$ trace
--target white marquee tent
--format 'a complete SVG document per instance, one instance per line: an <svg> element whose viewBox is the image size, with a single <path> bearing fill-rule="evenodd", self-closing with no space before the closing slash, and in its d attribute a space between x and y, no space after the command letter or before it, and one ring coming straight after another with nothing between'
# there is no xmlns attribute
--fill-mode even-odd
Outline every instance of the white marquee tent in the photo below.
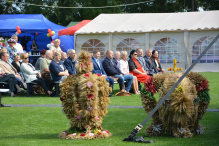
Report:
<svg viewBox="0 0 219 146"><path fill-rule="evenodd" d="M144 50L149 48L154 49L159 51L159 57L162 67L166 69L173 66L173 59L176 58L178 62L178 66L176 67L188 68L191 64L207 46L219 32L219 11L205 11L203 12L173 13L149 13L127 14L101 14L89 23L77 31L75 33L75 44L76 52L79 53L82 49L91 52L95 50L100 50L102 57L106 50L110 49L114 51L126 51L128 52L133 49L142 48ZM193 71L213 71L215 72L219 71L219 39L206 54L202 58L200 62L194 67Z"/></svg>

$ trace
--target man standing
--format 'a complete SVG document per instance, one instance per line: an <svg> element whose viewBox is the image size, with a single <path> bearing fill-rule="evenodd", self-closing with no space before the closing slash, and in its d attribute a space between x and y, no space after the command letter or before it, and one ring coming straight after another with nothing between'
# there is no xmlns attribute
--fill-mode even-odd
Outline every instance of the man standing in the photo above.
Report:
<svg viewBox="0 0 219 146"><path fill-rule="evenodd" d="M147 49L145 53L145 54L144 58L146 63L146 67L149 69L150 73L150 74L154 74L155 72L155 74L159 72L158 71L155 65L155 63L153 59L151 58L152 54L152 50L151 49Z"/></svg>
<svg viewBox="0 0 219 146"><path fill-rule="evenodd" d="M146 65L145 59L143 57L143 49L141 48L136 49L137 51L137 60L138 60L145 71L145 73L146 71L148 75L149 71L149 70Z"/></svg>
<svg viewBox="0 0 219 146"><path fill-rule="evenodd" d="M23 48L21 44L19 42L18 44L18 39L17 35L13 34L15 35L12 35L12 40L13 38L16 42L14 47L16 48L18 53L20 54L23 53Z"/></svg>
<svg viewBox="0 0 219 146"><path fill-rule="evenodd" d="M75 65L77 63L76 58L76 54L74 49L69 49L68 52L69 56L64 62L64 64L68 71L69 75L76 74L76 70Z"/></svg>
<svg viewBox="0 0 219 146"><path fill-rule="evenodd" d="M99 61L100 55L100 51L95 51L94 50L92 59L93 67L92 73L99 74L104 77L106 78L106 80L109 84L110 87L111 85L113 90L114 80L114 79L107 76L105 71L100 60ZM111 92L110 95L111 97Z"/></svg>
<svg viewBox="0 0 219 146"><path fill-rule="evenodd" d="M119 79L118 80L120 86L120 90L122 90L122 87L124 83L124 81L126 81L126 85L125 89L128 93L130 89L134 78L132 77L134 76L130 75L123 74L117 66L115 61L113 59L113 52L111 50L107 50L106 54L106 58L103 61L103 67L105 71L108 76L112 76Z"/></svg>

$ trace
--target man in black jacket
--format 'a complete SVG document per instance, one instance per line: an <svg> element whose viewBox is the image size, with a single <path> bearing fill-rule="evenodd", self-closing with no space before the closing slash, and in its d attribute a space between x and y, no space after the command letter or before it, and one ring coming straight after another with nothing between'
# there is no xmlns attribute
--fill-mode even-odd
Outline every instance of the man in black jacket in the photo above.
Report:
<svg viewBox="0 0 219 146"><path fill-rule="evenodd" d="M147 49L149 50L146 50L144 58L146 63L146 67L149 69L150 73L150 74L154 74L158 73L158 71L155 65L155 61L151 58L152 54L152 50L151 49Z"/></svg>
<svg viewBox="0 0 219 146"><path fill-rule="evenodd" d="M106 54L106 58L103 60L102 64L105 71L107 75L108 76L112 76L119 79L118 80L120 86L120 90L122 90L122 86L124 83L124 81L126 81L126 85L125 89L128 93L130 89L134 78L133 77L132 75L127 75L122 73L118 67L117 68L116 63L113 59L113 52L111 50L107 50Z"/></svg>

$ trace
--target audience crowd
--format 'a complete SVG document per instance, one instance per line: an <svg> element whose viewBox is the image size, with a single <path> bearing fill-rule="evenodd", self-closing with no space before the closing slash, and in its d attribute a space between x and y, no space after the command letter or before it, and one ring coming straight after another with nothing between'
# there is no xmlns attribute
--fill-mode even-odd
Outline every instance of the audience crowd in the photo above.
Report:
<svg viewBox="0 0 219 146"><path fill-rule="evenodd" d="M7 82L7 85L13 97L18 93L27 93L20 88L26 89L27 87L26 83L35 83L43 88L46 94L50 96L54 96L55 90L53 90L55 83L59 83L63 81L63 79L70 75L73 75L77 73L75 66L78 62L76 53L74 49L69 49L66 53L61 51L59 38L54 41L54 45L50 45L50 49L48 50L44 49L40 51L40 56L37 60L34 67L29 61L29 53L23 53L22 46L18 43L18 39L16 35L13 35L8 41L9 46L5 48L1 48L0 57L1 57L0 64L0 82ZM100 51L95 50L92 54L92 58L93 68L92 73L97 74L105 78L109 85L113 90L114 82L117 81L121 90L125 89L126 92L131 92L135 94L140 94L140 82L143 83L152 76L160 72L164 73L164 69L162 69L159 59L159 51L149 49L145 50L145 57L143 54L143 48L139 48L135 50L132 50L129 55L126 51L118 52L120 51L113 52L112 50L108 50L104 53L104 57L102 61L100 59ZM33 89L32 85L29 92L33 95L37 94ZM35 43L35 46L32 46L33 49L38 49L38 47ZM108 95L111 96L111 93Z"/></svg>

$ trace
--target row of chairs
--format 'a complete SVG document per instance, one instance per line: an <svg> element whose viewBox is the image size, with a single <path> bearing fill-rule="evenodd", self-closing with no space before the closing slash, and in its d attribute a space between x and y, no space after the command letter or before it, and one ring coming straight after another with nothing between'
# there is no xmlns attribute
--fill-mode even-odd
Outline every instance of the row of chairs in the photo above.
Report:
<svg viewBox="0 0 219 146"><path fill-rule="evenodd" d="M30 85L38 85L36 83L32 82L26 82L27 86L27 95L25 96L30 97L29 90L30 92ZM56 86L55 84L56 92L56 93L54 97L59 97L59 82L55 82ZM9 83L5 82L0 82L0 84L6 85Z"/></svg>

